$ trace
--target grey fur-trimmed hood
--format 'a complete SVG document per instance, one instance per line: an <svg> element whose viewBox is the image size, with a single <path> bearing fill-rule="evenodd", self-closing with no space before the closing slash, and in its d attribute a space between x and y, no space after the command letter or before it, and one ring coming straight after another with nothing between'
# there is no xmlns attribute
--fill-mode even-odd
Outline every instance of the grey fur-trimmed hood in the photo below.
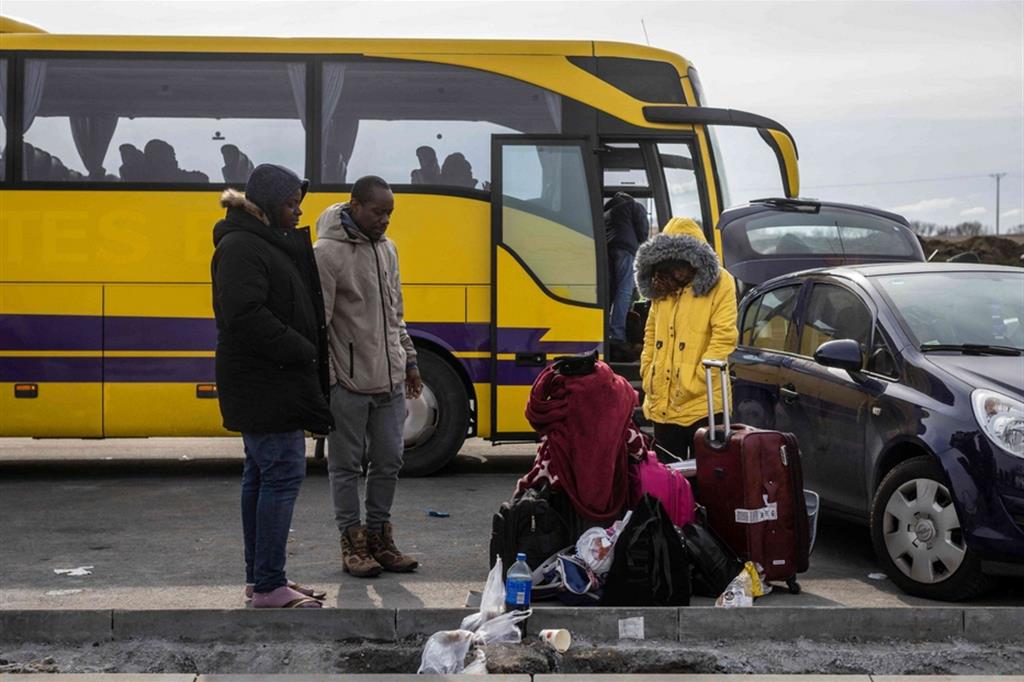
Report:
<svg viewBox="0 0 1024 682"><path fill-rule="evenodd" d="M691 220L678 218L670 221L663 232L646 241L638 249L634 265L637 288L645 298L653 298L652 281L653 269L657 264L672 260L681 260L690 264L696 271L691 287L695 296L706 296L717 284L720 274L720 266L718 258L713 249L704 238L698 226Z"/></svg>

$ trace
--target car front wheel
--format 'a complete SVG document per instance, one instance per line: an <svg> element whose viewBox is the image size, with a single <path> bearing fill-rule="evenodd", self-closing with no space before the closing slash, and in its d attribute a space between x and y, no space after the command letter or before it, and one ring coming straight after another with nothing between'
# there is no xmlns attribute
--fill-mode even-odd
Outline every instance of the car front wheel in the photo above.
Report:
<svg viewBox="0 0 1024 682"><path fill-rule="evenodd" d="M870 523L873 546L890 579L905 592L916 596L947 601L965 600L981 594L989 585L989 579L982 573L980 560L967 546L951 492L940 466L931 457L923 456L900 463L885 476L876 492L872 505Z"/></svg>

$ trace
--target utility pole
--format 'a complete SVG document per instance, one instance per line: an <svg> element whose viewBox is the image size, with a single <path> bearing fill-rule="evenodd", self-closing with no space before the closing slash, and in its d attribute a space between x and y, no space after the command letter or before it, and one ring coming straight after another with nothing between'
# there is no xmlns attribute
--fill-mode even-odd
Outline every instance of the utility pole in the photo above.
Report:
<svg viewBox="0 0 1024 682"><path fill-rule="evenodd" d="M995 234L998 236L1000 232L1000 184L1001 178L1007 174L1006 172L990 174L990 176L996 179L996 204L995 227Z"/></svg>

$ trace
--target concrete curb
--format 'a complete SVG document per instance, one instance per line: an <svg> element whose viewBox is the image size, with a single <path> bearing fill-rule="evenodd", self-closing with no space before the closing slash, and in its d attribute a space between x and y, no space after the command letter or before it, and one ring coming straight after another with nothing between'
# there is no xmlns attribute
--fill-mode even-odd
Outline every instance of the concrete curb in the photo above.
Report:
<svg viewBox="0 0 1024 682"><path fill-rule="evenodd" d="M720 609L712 607L660 608L583 608L539 607L525 625L528 635L550 627L568 628L575 637L592 641L614 641L635 632L642 618L642 639L676 641L759 640L868 640L943 641L954 638L983 642L1016 640L1024 630L1024 609L1012 607L939 607L916 608L758 607L743 609ZM391 642L457 628L471 609L365 609L279 610L234 609L230 610L0 610L0 643L122 641L151 638L190 642L238 642L297 639L324 641L353 640Z"/></svg>

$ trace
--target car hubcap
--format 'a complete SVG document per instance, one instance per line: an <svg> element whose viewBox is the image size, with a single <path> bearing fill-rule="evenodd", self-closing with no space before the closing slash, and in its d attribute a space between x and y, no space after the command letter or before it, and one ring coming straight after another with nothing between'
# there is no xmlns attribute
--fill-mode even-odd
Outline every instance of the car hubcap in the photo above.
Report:
<svg viewBox="0 0 1024 682"><path fill-rule="evenodd" d="M424 383L421 395L415 399L406 399L407 416L404 423L403 434L404 445L407 449L420 445L428 440L434 433L438 424L439 414L438 403L435 395L428 385Z"/></svg>
<svg viewBox="0 0 1024 682"><path fill-rule="evenodd" d="M884 540L889 556L902 573L919 583L930 584L941 582L955 573L962 563L966 554L966 545L949 490L943 485L926 477L906 481L893 492L886 505L883 520Z"/></svg>

